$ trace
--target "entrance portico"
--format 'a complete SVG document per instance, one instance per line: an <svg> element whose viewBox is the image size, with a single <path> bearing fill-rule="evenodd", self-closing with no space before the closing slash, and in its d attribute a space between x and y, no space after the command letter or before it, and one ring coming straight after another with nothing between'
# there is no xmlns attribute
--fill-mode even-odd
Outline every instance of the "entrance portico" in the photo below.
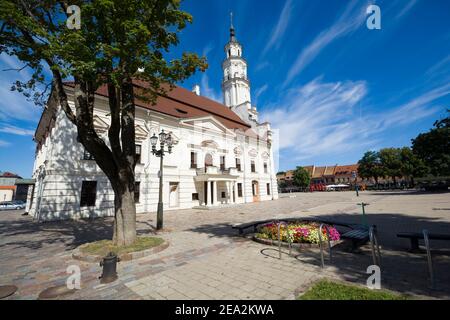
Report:
<svg viewBox="0 0 450 320"><path fill-rule="evenodd" d="M226 170L220 170L214 166L208 166L204 168L197 169L197 174L194 179L195 181L203 184L203 195L201 199L200 205L205 207L216 206L223 204L232 204L236 203L236 181L238 176L235 168L230 168Z"/></svg>

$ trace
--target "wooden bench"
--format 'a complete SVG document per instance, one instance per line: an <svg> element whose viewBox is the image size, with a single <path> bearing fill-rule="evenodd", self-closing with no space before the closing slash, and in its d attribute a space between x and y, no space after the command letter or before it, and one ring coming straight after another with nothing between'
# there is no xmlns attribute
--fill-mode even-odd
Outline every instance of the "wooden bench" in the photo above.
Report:
<svg viewBox="0 0 450 320"><path fill-rule="evenodd" d="M410 239L411 247L411 251L420 251L419 246L419 240L424 239L424 237L423 233L413 232L402 232L404 233L399 233L398 232L397 237ZM450 240L450 234L441 234L429 233L427 237L431 240Z"/></svg>

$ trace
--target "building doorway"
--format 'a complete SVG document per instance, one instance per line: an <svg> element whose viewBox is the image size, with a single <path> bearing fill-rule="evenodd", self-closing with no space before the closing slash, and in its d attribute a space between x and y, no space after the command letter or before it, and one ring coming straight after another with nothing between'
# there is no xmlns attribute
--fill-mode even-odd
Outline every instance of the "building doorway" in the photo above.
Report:
<svg viewBox="0 0 450 320"><path fill-rule="evenodd" d="M252 188L253 202L259 202L259 186L258 181L254 180L253 182L252 180Z"/></svg>

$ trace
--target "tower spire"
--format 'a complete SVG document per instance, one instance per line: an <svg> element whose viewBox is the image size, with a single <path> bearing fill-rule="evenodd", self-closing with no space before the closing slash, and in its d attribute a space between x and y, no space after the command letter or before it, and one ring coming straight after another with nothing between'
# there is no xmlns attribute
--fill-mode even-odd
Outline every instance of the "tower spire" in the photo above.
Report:
<svg viewBox="0 0 450 320"><path fill-rule="evenodd" d="M230 41L234 42L235 40L236 42L235 34L235 30L233 24L233 12L230 12Z"/></svg>

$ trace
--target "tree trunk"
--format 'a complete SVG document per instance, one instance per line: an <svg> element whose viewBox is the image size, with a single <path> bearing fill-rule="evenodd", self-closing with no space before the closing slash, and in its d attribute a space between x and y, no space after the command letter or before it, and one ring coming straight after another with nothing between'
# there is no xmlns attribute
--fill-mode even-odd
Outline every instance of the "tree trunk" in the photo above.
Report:
<svg viewBox="0 0 450 320"><path fill-rule="evenodd" d="M122 193L114 193L114 213L115 217L114 224L114 230L113 241L116 246L126 246L134 243L136 239L136 206L134 202L134 192L126 191Z"/></svg>
<svg viewBox="0 0 450 320"><path fill-rule="evenodd" d="M114 226L113 243L118 246L123 246L130 245L134 243L136 239L136 210L134 198L134 190L128 190L128 188L120 188L121 190L114 191L115 195L114 201L115 209L115 217Z"/></svg>

